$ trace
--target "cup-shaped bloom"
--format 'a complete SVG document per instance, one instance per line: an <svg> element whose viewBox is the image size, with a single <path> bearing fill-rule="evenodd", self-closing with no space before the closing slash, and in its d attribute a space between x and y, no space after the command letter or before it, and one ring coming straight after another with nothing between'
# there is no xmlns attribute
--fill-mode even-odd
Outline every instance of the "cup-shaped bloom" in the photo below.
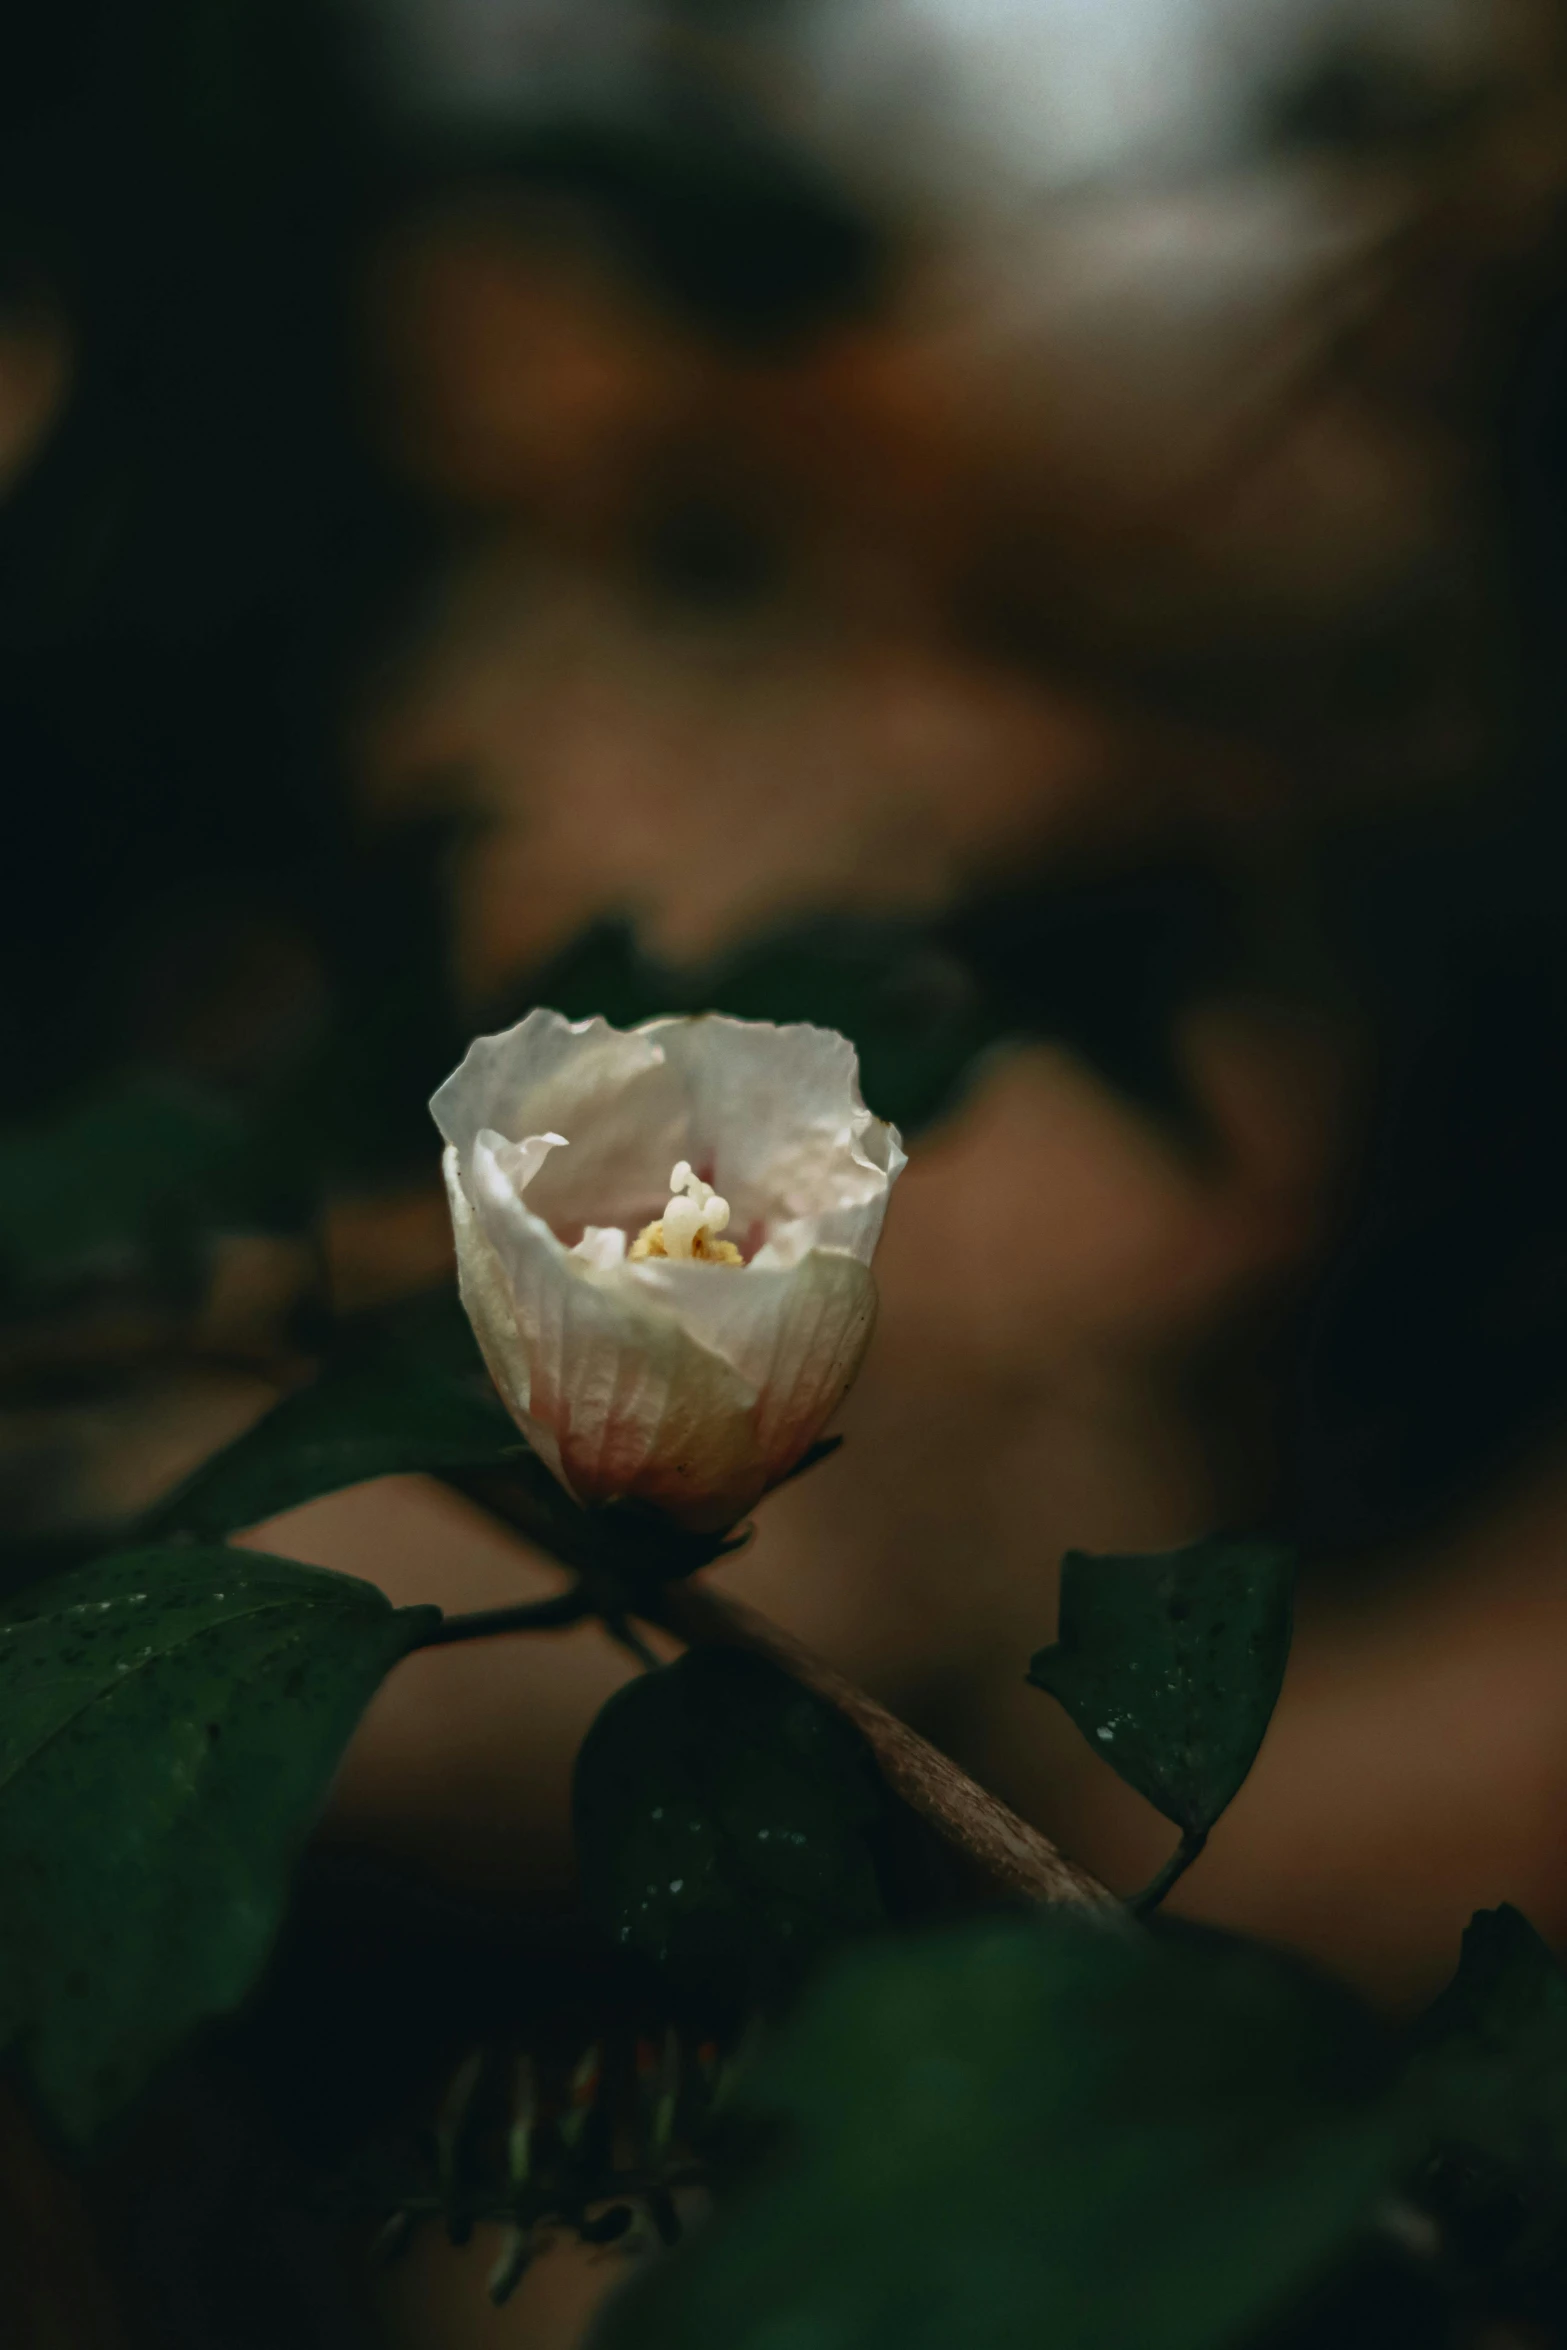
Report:
<svg viewBox="0 0 1567 2350"><path fill-rule="evenodd" d="M462 1297L497 1387L532 1446L580 1502L637 1501L698 1532L729 1527L800 1460L842 1399L867 1347L877 1300L870 1266L893 1182L906 1161L896 1132L865 1109L852 1045L831 1030L709 1016L656 1020L629 1032L539 1009L505 1034L478 1039L431 1102L442 1135Z"/></svg>

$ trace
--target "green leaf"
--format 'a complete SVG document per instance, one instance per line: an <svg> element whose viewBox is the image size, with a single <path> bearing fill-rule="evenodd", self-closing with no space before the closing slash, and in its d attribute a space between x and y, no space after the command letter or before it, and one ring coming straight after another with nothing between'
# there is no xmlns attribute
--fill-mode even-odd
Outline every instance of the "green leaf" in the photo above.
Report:
<svg viewBox="0 0 1567 2350"><path fill-rule="evenodd" d="M862 1092L875 1112L913 1135L954 1105L976 1057L1000 1033L1000 1022L986 1017L971 975L930 933L910 922L833 919L804 923L786 933L744 944L713 977L713 1002L735 1016L785 1021L804 1020L836 1029L852 1038L860 1059Z"/></svg>
<svg viewBox="0 0 1567 2350"><path fill-rule="evenodd" d="M761 2175L736 2190L700 2237L612 2307L606 2350L1024 2350L1218 2350L1344 2253L1402 2159L1406 2123L1390 2090L1390 2049L1378 2024L1347 1995L1262 1952L1208 1938L1117 1934L1057 1913L848 1954L817 1987L742 2095L753 2114L782 2126Z"/></svg>
<svg viewBox="0 0 1567 2350"><path fill-rule="evenodd" d="M1290 1643L1294 1559L1270 1543L1212 1538L1171 1553L1134 1556L1068 1555L1062 1570L1059 1643L1033 1657L1028 1678L1058 1698L1097 1753L1190 1838L1204 1835L1234 1797L1256 1757L1280 1691Z"/></svg>
<svg viewBox="0 0 1567 2350"><path fill-rule="evenodd" d="M1514 1907L1477 1912L1465 1933L1456 1977L1414 2029L1410 2084L1439 2157L1434 2201L1460 2227L1484 2216L1490 2251L1498 2251L1498 2214L1515 2240L1506 2251L1530 2261L1560 2262L1562 2222L1567 2221L1567 1974L1538 1933Z"/></svg>
<svg viewBox="0 0 1567 2350"><path fill-rule="evenodd" d="M323 1494L396 1473L439 1473L512 1465L533 1458L493 1390L410 1361L392 1361L327 1371L314 1384L287 1397L250 1430L208 1461L139 1524L138 1538L161 1541L179 1533L208 1541L256 1524Z"/></svg>
<svg viewBox="0 0 1567 2350"><path fill-rule="evenodd" d="M884 1908L873 1842L889 1801L862 1738L840 1716L766 1660L713 1648L696 1651L624 1688L602 1709L576 1766L573 1818L587 1904L616 1945L652 1960L683 1988L729 2000L768 1999L788 1987L826 1948L882 1922Z"/></svg>
<svg viewBox="0 0 1567 2350"><path fill-rule="evenodd" d="M0 2043L13 2046L42 2109L67 2140L84 2145L112 2120L198 2024L233 2009L254 1983L276 1935L296 1854L320 1807L347 1740L376 1687L439 1612L394 1609L374 1587L272 1557L219 1547L188 1546L117 1554L11 1600L0 1628Z"/></svg>

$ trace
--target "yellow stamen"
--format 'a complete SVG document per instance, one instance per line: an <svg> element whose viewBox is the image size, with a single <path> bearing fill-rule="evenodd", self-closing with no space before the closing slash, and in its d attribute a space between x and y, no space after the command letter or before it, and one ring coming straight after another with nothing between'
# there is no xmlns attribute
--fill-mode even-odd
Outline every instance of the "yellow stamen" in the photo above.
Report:
<svg viewBox="0 0 1567 2350"><path fill-rule="evenodd" d="M730 1220L730 1204L693 1173L687 1161L679 1162L671 1174L671 1198L661 1218L643 1228L626 1253L630 1261L658 1258L740 1266L744 1261L736 1245L719 1237Z"/></svg>

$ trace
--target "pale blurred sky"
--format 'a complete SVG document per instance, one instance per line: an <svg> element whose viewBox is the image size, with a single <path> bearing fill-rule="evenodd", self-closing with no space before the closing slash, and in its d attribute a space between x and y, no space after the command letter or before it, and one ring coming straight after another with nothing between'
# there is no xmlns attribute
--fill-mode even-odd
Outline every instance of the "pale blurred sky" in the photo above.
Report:
<svg viewBox="0 0 1567 2350"><path fill-rule="evenodd" d="M1442 85L1484 69L1487 53L1506 40L1510 11L1501 0L790 0L687 12L674 0L351 0L395 57L406 91L424 108L473 114L545 110L585 102L634 102L645 66L673 26L698 24L701 44L733 40L776 52L779 90L794 121L814 117L821 136L895 144L909 176L964 176L1044 189L1106 176L1200 173L1256 152L1280 95L1334 53L1353 48Z"/></svg>
<svg viewBox="0 0 1567 2350"><path fill-rule="evenodd" d="M811 38L825 105L845 122L897 116L980 172L1042 189L1103 177L1195 174L1254 155L1265 140L1279 100L1319 64L1348 49L1372 53L1421 79L1447 80L1481 61L1497 29L1493 0L817 0L811 11ZM932 167L937 151L909 143L910 157Z"/></svg>

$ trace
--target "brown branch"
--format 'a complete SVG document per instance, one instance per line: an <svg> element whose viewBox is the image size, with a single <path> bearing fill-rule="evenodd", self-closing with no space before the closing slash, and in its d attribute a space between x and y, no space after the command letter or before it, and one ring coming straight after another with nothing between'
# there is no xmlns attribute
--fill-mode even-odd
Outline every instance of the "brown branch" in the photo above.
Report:
<svg viewBox="0 0 1567 2350"><path fill-rule="evenodd" d="M639 1601L639 1612L691 1646L729 1646L768 1658L851 1721L866 1739L889 1786L999 1891L1025 1901L1125 1914L1109 1890L1058 1851L1052 1842L966 1775L956 1764L803 1644L748 1605L693 1579L662 1585L655 1602Z"/></svg>
<svg viewBox="0 0 1567 2350"><path fill-rule="evenodd" d="M865 1738L887 1783L992 1888L1009 1899L1066 1906L1124 1919L1125 1909L1110 1891L916 1732L769 1618L693 1575L667 1580L637 1594L630 1611L692 1646L728 1646L769 1659L853 1723ZM451 1474L445 1479L525 1538L553 1549L550 1530L540 1531L538 1500L518 1490L506 1476L467 1477ZM560 1549L570 1559L577 1546L567 1542Z"/></svg>

